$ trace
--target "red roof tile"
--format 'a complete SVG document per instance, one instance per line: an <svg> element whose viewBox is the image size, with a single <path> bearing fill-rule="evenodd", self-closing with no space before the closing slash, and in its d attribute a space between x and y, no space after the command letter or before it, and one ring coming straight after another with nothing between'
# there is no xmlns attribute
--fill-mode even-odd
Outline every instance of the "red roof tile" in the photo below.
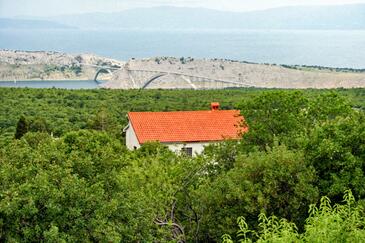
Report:
<svg viewBox="0 0 365 243"><path fill-rule="evenodd" d="M130 122L136 134L138 141L142 144L149 141L170 142L197 142L220 141L226 139L239 139L241 132L247 129L242 129L239 125L243 120L243 119L238 110L218 110L214 111L209 110L205 111L189 111L167 112L129 112L128 114Z"/></svg>

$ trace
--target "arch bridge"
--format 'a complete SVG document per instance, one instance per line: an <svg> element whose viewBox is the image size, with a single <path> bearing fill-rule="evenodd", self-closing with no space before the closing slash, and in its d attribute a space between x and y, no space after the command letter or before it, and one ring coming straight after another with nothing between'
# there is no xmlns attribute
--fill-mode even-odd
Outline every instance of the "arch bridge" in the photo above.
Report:
<svg viewBox="0 0 365 243"><path fill-rule="evenodd" d="M134 87L132 88L137 88L144 89L150 87L153 83L158 81L161 77L171 76L174 83L178 81L183 82L190 88L195 90L202 89L219 89L239 87L253 87L254 85L247 83L237 81L218 79L208 77L193 75L177 72L172 72L155 70L133 69L128 70L129 75ZM136 82L139 77L140 82Z"/></svg>
<svg viewBox="0 0 365 243"><path fill-rule="evenodd" d="M132 88L139 89L145 89L149 87L154 83L158 81L163 77L171 76L172 83L180 82L184 83L187 87L195 90L202 89L220 89L229 88L252 87L259 87L246 82L228 80L211 78L197 75L193 75L180 72L173 72L158 70L136 69L131 69L128 67L117 67L103 66L87 64L80 64L82 65L91 66L97 68L96 73L94 77L94 81L101 85L101 82L97 80L98 76L102 73L108 73L113 76L113 71L120 70L124 69L127 73L129 78L132 83ZM108 81L111 83L114 81Z"/></svg>
<svg viewBox="0 0 365 243"><path fill-rule="evenodd" d="M112 71L110 70L112 69L106 68L99 68L96 73L93 80L98 83L99 83L101 82L96 79L98 78L99 74L104 73L110 73L108 74L113 75Z"/></svg>
<svg viewBox="0 0 365 243"><path fill-rule="evenodd" d="M113 71L122 69L120 68L122 67L115 67L107 66L97 65L82 63L80 63L80 65L85 66L93 67L97 70L95 75L94 75L93 79L96 83L101 84L101 82L97 80L98 76L103 73L107 73L111 75L111 76L113 75Z"/></svg>

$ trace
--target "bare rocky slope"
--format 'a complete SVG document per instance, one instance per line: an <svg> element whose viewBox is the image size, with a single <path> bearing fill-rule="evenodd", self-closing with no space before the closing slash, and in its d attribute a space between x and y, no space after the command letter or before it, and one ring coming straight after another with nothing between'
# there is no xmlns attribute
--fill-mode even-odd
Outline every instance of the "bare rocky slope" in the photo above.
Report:
<svg viewBox="0 0 365 243"><path fill-rule="evenodd" d="M161 57L138 60L131 60L125 65L123 69L116 72L113 80L107 83L104 87L111 88L128 88L133 87L134 83L140 86L155 74L136 74L127 70L150 70L166 72L173 72L196 76L242 83L248 86L270 88L337 88L342 87L346 88L361 87L365 87L365 71L340 69L322 68L296 67L285 67L277 65L259 64L226 60L214 59L200 59L184 58ZM172 75L168 75L158 79L148 87L153 88L187 88L191 87L185 82L182 82L181 77ZM229 87L229 85L224 86Z"/></svg>
<svg viewBox="0 0 365 243"><path fill-rule="evenodd" d="M91 54L69 54L57 52L33 51L24 51L0 50L0 80L11 80L9 81L18 80L89 80L93 78L99 66L122 67L125 62L98 56Z"/></svg>
<svg viewBox="0 0 365 243"><path fill-rule="evenodd" d="M241 83L247 86L270 88L337 88L342 87L346 88L365 87L365 70L359 70L304 67L293 67L276 65L260 64L217 59L204 59L161 57L133 60L127 62L101 57L91 54L82 54L78 55L44 51L36 52L0 50L0 80L64 80L89 80L93 78L99 66L105 66L119 68L113 71L112 75L108 74L103 75L99 78L110 81L103 85L105 88L120 89L140 88L148 80L159 72L175 73L208 78L214 80L223 80ZM192 88L180 75L166 75L151 83L150 88ZM139 73L132 70L146 70L157 71L154 73ZM230 87L229 83L219 88Z"/></svg>

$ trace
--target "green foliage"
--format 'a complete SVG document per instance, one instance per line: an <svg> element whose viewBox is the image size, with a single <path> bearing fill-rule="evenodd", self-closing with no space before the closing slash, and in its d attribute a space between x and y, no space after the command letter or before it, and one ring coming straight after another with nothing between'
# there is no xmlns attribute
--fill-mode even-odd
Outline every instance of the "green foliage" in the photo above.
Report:
<svg viewBox="0 0 365 243"><path fill-rule="evenodd" d="M311 216L307 219L304 237L309 242L363 242L365 235L365 218L363 213L363 209L360 205L356 205L356 202L351 190L347 190L344 196L344 200L345 204L337 204L333 207L331 207L329 198L323 197L319 208L312 205L309 212Z"/></svg>
<svg viewBox="0 0 365 243"><path fill-rule="evenodd" d="M272 146L276 136L284 139L288 137L293 138L297 134L298 134L303 126L303 121L305 117L305 112L308 104L308 100L303 93L298 91L292 92L276 91L278 92L268 92L254 98L245 102L240 106L242 114L244 114L246 122L249 127L250 131L244 138L247 142L264 149L268 146Z"/></svg>
<svg viewBox="0 0 365 243"><path fill-rule="evenodd" d="M60 137L66 133L82 129L90 129L103 130L115 138L122 139L121 134L122 129L127 125L127 119L126 114L130 111L163 111L186 110L196 110L209 109L210 102L215 101L222 103L222 109L231 109L243 98L247 99L255 95L261 91L253 89L242 90L206 91L178 90L131 90L127 91L115 90L73 90L51 89L34 89L0 88L0 100L2 105L0 107L0 120L1 136L10 140L13 139L16 130L16 126L19 119L19 114L23 114L29 122L40 119L46 122L47 128L56 137Z"/></svg>
<svg viewBox="0 0 365 243"><path fill-rule="evenodd" d="M22 115L19 119L18 123L17 123L15 135L15 139L19 139L27 133L29 128L29 125L25 117L23 116Z"/></svg>
<svg viewBox="0 0 365 243"><path fill-rule="evenodd" d="M78 75L82 72L82 68L80 66L74 65L65 65L61 66L53 65L45 65L44 68L44 72L48 75L49 75L54 72L73 72L77 75Z"/></svg>
<svg viewBox="0 0 365 243"><path fill-rule="evenodd" d="M325 91L287 91L246 89L205 91L173 90L101 90L9 89L0 89L0 198L0 242L177 242L213 242L224 241L296 242L349 241L359 242L363 237L363 212L352 198L359 198L359 205L364 204L365 194L364 180L365 140L364 89ZM206 110L211 101L219 101L223 109L240 108L249 126L249 132L239 141L227 141L209 146L201 156L191 158L174 154L161 144L149 142L133 152L126 149L122 132L127 123L126 112L134 111ZM354 194L346 193L346 205L340 205L343 191L350 189ZM318 201L320 195L327 195L318 208L310 205ZM330 206L329 199L338 206Z"/></svg>
<svg viewBox="0 0 365 243"><path fill-rule="evenodd" d="M36 117L35 119L31 121L29 126L29 130L33 132L49 132L50 130L49 126L44 118L40 117Z"/></svg>
<svg viewBox="0 0 365 243"><path fill-rule="evenodd" d="M192 191L190 197L193 197L195 211L200 211L204 216L200 221L200 230L213 239L218 239L224 232L231 233L235 231L235 220L231 213L240 213L253 225L256 221L256 217L261 211L269 215L274 214L301 223L306 217L306 207L318 199L318 191L314 184L315 178L315 172L312 168L305 165L303 154L299 152L294 152L289 150L284 146L275 145L274 147L266 152L257 151L246 155L240 155L237 159L233 168L226 172L222 172L219 176L215 176L213 179L209 178L201 182L197 190Z"/></svg>
<svg viewBox="0 0 365 243"><path fill-rule="evenodd" d="M267 218L265 214L260 214L259 219L259 227L257 231L249 230L247 223L243 217L238 218L238 222L239 230L237 234L240 242L301 242L363 242L365 235L365 217L363 213L363 209L360 205L356 205L356 202L351 190L347 190L344 196L344 204L336 204L332 208L329 197L322 197L319 207L314 204L310 206L309 212L309 216L306 220L305 229L304 233L299 233L295 224L289 222L285 219L279 219L274 216ZM226 234L222 236L222 241L226 243L234 243L230 235Z"/></svg>
<svg viewBox="0 0 365 243"><path fill-rule="evenodd" d="M33 119L26 118L26 117L22 115L19 120L17 124L15 135L15 139L19 139L27 133L28 131L33 132L38 132L45 133L50 132L50 128L45 119L41 117L37 117Z"/></svg>
<svg viewBox="0 0 365 243"><path fill-rule="evenodd" d="M218 175L229 170L233 168L237 158L239 151L239 141L228 140L221 143L207 146L204 150L204 159L210 162L206 166L210 176Z"/></svg>
<svg viewBox="0 0 365 243"><path fill-rule="evenodd" d="M96 114L89 123L90 124L89 126L91 129L103 131L109 131L113 132L117 123L117 121L113 120L113 118L112 116L105 106L103 106L98 110Z"/></svg>
<svg viewBox="0 0 365 243"><path fill-rule="evenodd" d="M334 92L324 93L309 99L303 92L297 91L277 91L275 92L267 92L252 99L244 102L240 106L242 114L244 114L246 123L250 127L250 132L245 135L245 145L248 149L253 146L257 146L264 150L268 146L272 146L275 140L286 144L291 147L297 147L301 146L300 142L303 135L305 136L315 126L334 119L337 117L347 117L354 113L350 104L341 96Z"/></svg>
<svg viewBox="0 0 365 243"><path fill-rule="evenodd" d="M118 197L116 193L115 176L124 166L123 160L121 160L122 148L117 142L102 134L95 134L89 133L76 135L80 140L70 138L76 134L68 134L64 139L56 140L48 136L40 140L39 134L28 133L22 140L14 142L1 150L1 188L0 213L2 221L1 241L27 241L34 242L43 241L44 237L49 239L58 238L62 241L91 241L98 240L117 241L121 239L119 221L113 214L121 210L118 205ZM84 140L88 138L87 143L78 144L77 141Z"/></svg>
<svg viewBox="0 0 365 243"><path fill-rule="evenodd" d="M0 190L0 241L23 241L36 242L43 241L78 242L105 241L109 242L150 241L158 239L165 240L172 239L170 228L161 226L155 223L157 219L165 221L166 214L170 214L172 203L175 199L176 192L183 186L190 170L189 161L185 161L159 144L143 146L140 150L129 152L120 142L103 132L82 130L68 133L58 140L45 133L28 133L20 140L16 140L0 150L0 159L1 163L0 172L1 177Z"/></svg>
<svg viewBox="0 0 365 243"><path fill-rule="evenodd" d="M73 72L77 75L79 75L82 71L81 67L80 66L76 66L74 65L70 67L70 70Z"/></svg>
<svg viewBox="0 0 365 243"><path fill-rule="evenodd" d="M305 146L305 151L307 159L307 163L315 167L319 180L319 186L322 194L327 194L328 196L340 198L341 192L349 188L358 196L365 197L365 188L363 182L365 179L364 169L365 164L365 117L363 113L356 112L351 116L338 118L324 123L323 125L314 127Z"/></svg>

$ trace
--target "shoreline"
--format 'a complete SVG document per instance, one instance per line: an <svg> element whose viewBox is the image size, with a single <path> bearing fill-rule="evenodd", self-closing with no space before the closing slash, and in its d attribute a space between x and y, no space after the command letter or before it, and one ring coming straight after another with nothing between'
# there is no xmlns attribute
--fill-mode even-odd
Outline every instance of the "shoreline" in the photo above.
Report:
<svg viewBox="0 0 365 243"><path fill-rule="evenodd" d="M218 58L207 58L201 59L189 57L157 57L138 59L133 58L126 62L90 54L70 54L57 52L29 51L22 51L0 50L0 82L53 82L93 81L97 73L97 80L106 83L105 88L116 89L131 89L145 86L151 77L158 76L150 88L177 89L199 86L214 85L221 88L236 87L291 88L342 88L365 87L365 69L341 68L307 65L294 65L259 63Z"/></svg>
<svg viewBox="0 0 365 243"><path fill-rule="evenodd" d="M17 80L14 82L14 80L0 80L0 83L4 83L7 82L12 83L31 82L66 82L83 81L91 81L95 82L95 80L89 79L45 79L41 80L39 79L30 79L28 80Z"/></svg>

